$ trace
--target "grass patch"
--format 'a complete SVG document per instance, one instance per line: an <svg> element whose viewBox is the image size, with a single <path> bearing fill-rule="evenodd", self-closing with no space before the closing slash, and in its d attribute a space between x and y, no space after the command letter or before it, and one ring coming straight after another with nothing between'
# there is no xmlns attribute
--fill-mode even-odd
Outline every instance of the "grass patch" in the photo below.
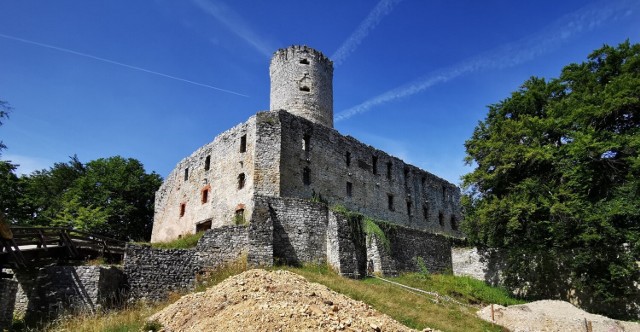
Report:
<svg viewBox="0 0 640 332"><path fill-rule="evenodd" d="M188 234L184 235L180 238L167 242L163 242L153 243L150 245L154 248L161 249L183 249L194 248L197 244L204 234L204 232L198 232L194 234Z"/></svg>
<svg viewBox="0 0 640 332"><path fill-rule="evenodd" d="M431 275L427 276L417 273L406 274L399 277L388 279L427 291L436 291L442 295L446 295L460 302L470 304L469 306L462 306L449 302L438 301L436 304L431 297L413 293L375 278L368 278L361 280L355 280L342 277L327 267L314 265L310 265L299 268L287 267L282 268L302 275L310 281L322 284L335 291L364 302L399 321L406 326L420 330L429 327L445 331L502 331L501 327L481 320L475 314L481 304L495 303L510 304L520 303L519 301L508 297L502 290L493 289L481 282L476 283L468 278L463 278L447 275ZM437 286L442 282L444 286Z"/></svg>
<svg viewBox="0 0 640 332"><path fill-rule="evenodd" d="M80 314L59 319L38 330L51 331L75 331L98 332L115 332L142 331L143 327L150 328L144 331L159 329L156 325L150 326L146 320L154 313L160 310L170 304L171 300L158 304L150 305L141 303L135 304L121 310L98 314Z"/></svg>
<svg viewBox="0 0 640 332"><path fill-rule="evenodd" d="M243 253L237 260L227 263L215 268L207 270L196 276L196 284L195 291L198 292L203 291L210 287L214 286L230 277L241 273L248 270L247 257L246 253Z"/></svg>

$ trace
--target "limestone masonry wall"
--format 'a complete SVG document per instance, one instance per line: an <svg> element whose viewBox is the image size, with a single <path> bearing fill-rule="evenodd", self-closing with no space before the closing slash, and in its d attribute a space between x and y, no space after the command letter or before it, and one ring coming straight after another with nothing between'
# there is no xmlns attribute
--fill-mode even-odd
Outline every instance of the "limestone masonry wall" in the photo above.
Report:
<svg viewBox="0 0 640 332"><path fill-rule="evenodd" d="M467 276L484 281L491 285L496 286L502 285L504 281L503 271L506 263L504 256L495 250L479 250L474 247L469 248L452 248L452 254L453 274L459 276Z"/></svg>
<svg viewBox="0 0 640 332"><path fill-rule="evenodd" d="M273 225L273 244L274 258L279 261L290 265L298 265L304 262L313 263L326 263L326 236L328 207L324 204L311 202L298 199L270 199L270 206L271 218Z"/></svg>
<svg viewBox="0 0 640 332"><path fill-rule="evenodd" d="M247 226L226 226L206 231L194 249L156 249L149 246L127 245L124 262L124 272L127 276L129 288L129 297L154 301L162 300L171 292L177 292L187 289L192 289L195 284L197 275L210 268L214 268L224 263L235 260L247 252L249 242Z"/></svg>
<svg viewBox="0 0 640 332"><path fill-rule="evenodd" d="M118 268L101 266L47 266L38 270L37 276L28 294L24 293L18 294L19 298L28 296L27 300L18 298L16 302L27 303L27 308L20 310L16 307L16 313L23 316L26 322L38 322L44 319L49 319L63 313L96 312L117 306L121 301L125 291L124 275Z"/></svg>
<svg viewBox="0 0 640 332"><path fill-rule="evenodd" d="M13 320L13 315L14 307L18 285L17 281L9 279L0 278L0 331L9 330L12 324Z"/></svg>
<svg viewBox="0 0 640 332"><path fill-rule="evenodd" d="M420 257L430 271L439 272L451 269L450 242L446 237L396 226L388 236L391 244L390 248L385 248L374 239L368 238L363 231L362 224L355 224L340 214L329 210L326 204L297 198L281 197L254 196L255 205L248 226L224 226L206 231L194 249L154 249L148 246L129 245L126 250L124 268L130 290L130 297L156 301L166 298L169 292L193 288L198 274L245 255L250 266L269 266L276 262L298 265L304 263L328 263L344 276L361 277L366 274L367 264L370 260L376 271L386 274L396 274L396 269L418 271L417 257Z"/></svg>
<svg viewBox="0 0 640 332"><path fill-rule="evenodd" d="M388 234L391 245L391 255L395 263L395 267L401 271L419 271L418 256L425 265L429 272L436 273L441 273L452 270L451 245L451 240L442 235L419 231L403 227L397 227L393 234Z"/></svg>
<svg viewBox="0 0 640 332"><path fill-rule="evenodd" d="M217 136L214 141L196 150L193 154L179 162L175 169L169 174L156 194L154 221L151 242L169 241L185 234L191 234L197 231L233 224L239 219L246 219L252 209L253 184L254 180L254 154L256 142L256 120L255 116Z"/></svg>
<svg viewBox="0 0 640 332"><path fill-rule="evenodd" d="M327 258L331 266L342 275L353 278L359 278L366 276L367 254L365 244L365 236L360 227L354 227L343 215L330 211L329 214L327 238Z"/></svg>
<svg viewBox="0 0 640 332"><path fill-rule="evenodd" d="M343 204L349 209L365 215L415 229L461 236L458 226L461 219L461 213L459 204L460 192L456 186L432 174L406 163L399 159L331 129L311 122L283 111L278 111L282 129L281 186L281 196L288 197L310 198L320 196L330 204Z"/></svg>

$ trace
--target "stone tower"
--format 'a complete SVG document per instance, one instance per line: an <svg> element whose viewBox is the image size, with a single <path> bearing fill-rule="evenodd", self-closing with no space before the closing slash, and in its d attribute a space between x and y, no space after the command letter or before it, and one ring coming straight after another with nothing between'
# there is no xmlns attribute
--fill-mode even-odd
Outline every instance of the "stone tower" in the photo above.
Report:
<svg viewBox="0 0 640 332"><path fill-rule="evenodd" d="M275 52L270 64L271 89L270 94L270 110L283 109L289 112L330 128L333 128L333 63L319 51L305 46L291 46L285 49L281 49Z"/></svg>

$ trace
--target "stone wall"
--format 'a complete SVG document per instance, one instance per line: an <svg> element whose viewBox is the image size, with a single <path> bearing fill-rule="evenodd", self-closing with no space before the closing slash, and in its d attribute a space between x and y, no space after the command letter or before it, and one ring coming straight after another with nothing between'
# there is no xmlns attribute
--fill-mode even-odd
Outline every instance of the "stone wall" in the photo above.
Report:
<svg viewBox="0 0 640 332"><path fill-rule="evenodd" d="M0 331L9 330L12 324L13 320L14 305L16 300L16 295L18 287L17 281L9 279L0 278Z"/></svg>
<svg viewBox="0 0 640 332"><path fill-rule="evenodd" d="M156 194L154 220L151 242L169 241L185 234L192 234L196 232L198 224L210 225L209 229L234 224L237 220L238 210L243 210L242 219L247 219L252 209L252 200L254 184L254 162L256 143L265 143L261 140L256 142L256 117L254 116L248 120L220 134L210 143L200 148L177 164L173 171L168 175Z"/></svg>
<svg viewBox="0 0 640 332"><path fill-rule="evenodd" d="M278 111L282 130L281 155L281 196L309 199L313 197L319 197L331 204L341 204L352 210L374 218L387 221L410 228L458 236L462 236L457 226L462 218L459 204L460 192L456 186L430 173L408 164L397 158L324 126L315 124L307 120L284 111Z"/></svg>
<svg viewBox="0 0 640 332"><path fill-rule="evenodd" d="M123 298L125 290L124 276L121 270L115 267L95 266L50 266L39 269L34 288L29 295L28 306L24 315L25 321L33 323L46 319L53 318L62 313L69 313L88 312L93 313L118 306Z"/></svg>
<svg viewBox="0 0 640 332"><path fill-rule="evenodd" d="M398 273L395 261L391 255L390 244L388 249L382 241L375 236L366 236L366 249L368 261L367 264L367 268L370 273L372 269L374 273L391 276L396 276Z"/></svg>
<svg viewBox="0 0 640 332"><path fill-rule="evenodd" d="M253 182L255 195L276 197L280 195L280 162L281 156L279 148L281 144L281 128L278 114L274 112L259 112L256 116L256 138L254 170L254 177Z"/></svg>
<svg viewBox="0 0 640 332"><path fill-rule="evenodd" d="M440 273L452 271L451 243L450 239L442 235L434 234L402 227L395 227L393 234L388 234L391 245L391 257L394 259L397 270L404 271L419 271L421 267L419 261L421 260L430 273Z"/></svg>
<svg viewBox="0 0 640 332"><path fill-rule="evenodd" d="M299 199L284 198L269 199L270 216L273 224L273 254L275 260L291 265L298 265L304 262L311 263L326 263L326 241L327 217L328 209L326 205L321 203L315 203Z"/></svg>
<svg viewBox="0 0 640 332"><path fill-rule="evenodd" d="M469 248L466 247L462 248L452 248L452 254L453 274L459 276L467 276L484 281L491 285L495 286L502 285L504 280L503 271L505 262L501 255L496 250L479 250L474 247Z"/></svg>
<svg viewBox="0 0 640 332"><path fill-rule="evenodd" d="M249 247L248 226L226 226L206 231L194 249L156 249L149 246L127 245L124 261L124 271L127 277L129 288L129 294L131 298L155 301L165 299L169 293L192 289L195 285L198 274L227 262L233 261L246 254Z"/></svg>
<svg viewBox="0 0 640 332"><path fill-rule="evenodd" d="M329 215L327 233L327 246L326 253L329 264L339 273L344 276L352 278L360 278L366 276L367 256L365 235L362 231L361 223L353 224L341 214L330 211Z"/></svg>

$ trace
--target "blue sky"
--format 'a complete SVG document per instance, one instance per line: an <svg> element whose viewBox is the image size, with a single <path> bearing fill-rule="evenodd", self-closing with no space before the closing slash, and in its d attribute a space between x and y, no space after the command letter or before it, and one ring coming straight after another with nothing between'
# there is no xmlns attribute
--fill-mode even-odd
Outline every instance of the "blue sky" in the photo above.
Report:
<svg viewBox="0 0 640 332"><path fill-rule="evenodd" d="M531 76L557 77L566 64L584 61L589 53L605 44L616 45L628 39L633 43L640 43L640 1L447 1L443 0L319 1L221 1L217 0L93 1L69 0L47 1L0 1L0 98L15 107L10 118L0 129L0 139L8 146L1 158L20 164L19 173L46 168L75 154L83 161L117 155L139 159L148 170L166 176L180 160L222 132L269 106L269 60L274 50L300 43L316 48L334 60L334 108L336 129L459 185L461 175L472 169L464 164L464 142L487 111L487 106L506 98Z"/></svg>

